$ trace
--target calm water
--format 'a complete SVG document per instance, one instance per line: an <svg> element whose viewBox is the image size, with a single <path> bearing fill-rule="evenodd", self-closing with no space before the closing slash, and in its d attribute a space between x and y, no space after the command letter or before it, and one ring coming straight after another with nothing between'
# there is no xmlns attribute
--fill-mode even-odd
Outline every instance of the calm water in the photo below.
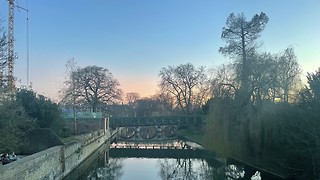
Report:
<svg viewBox="0 0 320 180"><path fill-rule="evenodd" d="M105 167L101 167L95 170L91 171L87 177L90 179L97 179L101 178L110 179L121 179L125 180L140 179L196 179L206 179L207 175L208 165L204 160L196 159L166 159L134 158L111 158L108 165Z"/></svg>
<svg viewBox="0 0 320 180"><path fill-rule="evenodd" d="M176 180L198 180L215 179L220 180L231 179L252 179L256 180L261 179L278 179L268 174L261 172L260 176L252 176L256 173L260 173L258 170L241 164L237 162L230 162L224 158L218 157L203 150L192 150L188 148L186 149L179 149L177 146L176 149L159 149L149 146L150 149L130 149L122 147L114 148L109 149L109 145L105 145L98 150L92 155L82 164L67 177L64 179L84 179L95 180L99 179L122 180Z"/></svg>

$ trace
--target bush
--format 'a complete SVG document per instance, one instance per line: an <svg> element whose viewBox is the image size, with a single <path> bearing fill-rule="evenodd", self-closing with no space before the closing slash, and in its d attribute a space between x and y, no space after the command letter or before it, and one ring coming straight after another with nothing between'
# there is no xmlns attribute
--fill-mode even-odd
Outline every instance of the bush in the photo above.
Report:
<svg viewBox="0 0 320 180"><path fill-rule="evenodd" d="M54 146L61 145L63 144L61 140L57 135L52 129L45 128L41 128L39 129L34 129L28 133L24 139L22 146L22 154L32 154L49 148Z"/></svg>
<svg viewBox="0 0 320 180"><path fill-rule="evenodd" d="M36 122L38 128L49 128L55 131L58 135L63 136L64 134L63 130L65 126L65 125L64 121L62 117L62 113L60 110L58 105L49 99L30 90L20 89L22 90L17 91L16 97L16 101L24 107L26 113L32 118L36 119L37 124Z"/></svg>
<svg viewBox="0 0 320 180"><path fill-rule="evenodd" d="M35 127L35 120L29 117L25 112L22 106L13 101L1 101L0 104L0 125L1 129L0 134L1 139L0 142L0 151L1 153L6 152L20 152L20 146L24 136L31 130Z"/></svg>

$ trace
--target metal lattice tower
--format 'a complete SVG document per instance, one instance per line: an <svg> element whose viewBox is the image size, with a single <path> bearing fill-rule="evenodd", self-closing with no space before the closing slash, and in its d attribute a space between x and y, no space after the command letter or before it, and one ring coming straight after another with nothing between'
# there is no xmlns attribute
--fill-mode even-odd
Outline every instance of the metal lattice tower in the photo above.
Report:
<svg viewBox="0 0 320 180"><path fill-rule="evenodd" d="M9 4L9 8L8 25L8 59L7 66L8 64L7 84L7 88L8 92L14 93L15 87L15 81L13 73L14 65L14 0L8 0Z"/></svg>

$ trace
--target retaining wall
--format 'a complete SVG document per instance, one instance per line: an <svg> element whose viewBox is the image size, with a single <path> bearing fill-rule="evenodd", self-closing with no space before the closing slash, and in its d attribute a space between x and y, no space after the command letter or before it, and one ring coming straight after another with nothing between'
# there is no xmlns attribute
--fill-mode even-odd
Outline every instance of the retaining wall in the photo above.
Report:
<svg viewBox="0 0 320 180"><path fill-rule="evenodd" d="M68 174L104 143L109 139L110 135L109 131L100 130L102 131L96 131L96 132L85 135L80 136L80 141L62 146L56 146L34 154L26 157L17 161L0 167L0 180L15 179L23 180L48 179L61 179Z"/></svg>

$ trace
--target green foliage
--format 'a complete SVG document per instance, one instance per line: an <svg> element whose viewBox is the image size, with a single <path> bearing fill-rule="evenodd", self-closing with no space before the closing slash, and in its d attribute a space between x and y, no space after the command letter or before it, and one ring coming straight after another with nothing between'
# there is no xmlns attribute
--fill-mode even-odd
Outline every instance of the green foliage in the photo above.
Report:
<svg viewBox="0 0 320 180"><path fill-rule="evenodd" d="M39 129L34 129L27 134L26 135L22 144L22 154L32 154L37 152L42 151L51 147L59 145L63 145L63 143L59 137L57 135L52 129L44 128L37 128Z"/></svg>
<svg viewBox="0 0 320 180"><path fill-rule="evenodd" d="M209 105L210 111L206 134L207 146L221 153L228 153L228 155L236 156L246 161L252 162L264 167L264 168L291 174L296 175L305 175L310 179L318 178L320 170L320 112L319 114L320 104L318 91L320 88L320 71L312 74L308 73L308 85L300 93L299 102L295 104L283 103L275 103L271 101L263 101L259 106L255 105L239 106L236 100L225 98L214 98Z"/></svg>
<svg viewBox="0 0 320 180"><path fill-rule="evenodd" d="M302 160L299 163L306 172L313 177L320 178L320 115L319 111L320 107L320 68L314 73L308 73L307 77L308 81L308 86L301 90L298 105L299 110L300 108L300 117L295 119L290 124L287 131L290 136L288 136L288 144L294 147L290 153L293 156L297 157L296 160Z"/></svg>
<svg viewBox="0 0 320 180"><path fill-rule="evenodd" d="M257 47L256 40L260 35L260 34L264 29L269 19L265 13L261 12L262 13L254 15L252 19L248 21L243 13L235 15L236 14L232 13L228 16L226 23L226 27L224 27L222 31L221 38L227 42L226 46L219 49L219 50L223 55L240 56L244 56L248 53L253 51Z"/></svg>
<svg viewBox="0 0 320 180"><path fill-rule="evenodd" d="M311 176L319 175L320 166L319 162L320 158L319 145L320 125L319 118L317 121L309 116L308 117L308 112L302 111L297 105L292 107L281 111L282 127L282 132L280 137L284 138L283 149L284 152L283 157L284 162L288 167L296 170L297 172L307 174Z"/></svg>
<svg viewBox="0 0 320 180"><path fill-rule="evenodd" d="M37 125L37 127L42 128L50 128L54 130L58 135L63 135L64 122L62 118L62 114L60 110L58 105L45 97L41 95L37 95L35 92L28 90L22 89L16 92L16 101L21 104L28 116L32 118L36 119Z"/></svg>
<svg viewBox="0 0 320 180"><path fill-rule="evenodd" d="M308 73L307 77L308 81L308 86L305 87L300 93L299 101L300 107L309 112L318 114L319 116L318 112L320 107L320 67L317 72L313 73Z"/></svg>
<svg viewBox="0 0 320 180"><path fill-rule="evenodd" d="M22 140L29 131L34 128L35 125L35 121L31 118L25 112L23 107L19 104L13 101L1 101L0 108L0 125L1 129L0 134L1 139L0 142L0 152L13 152L11 151L19 152L20 150L19 148Z"/></svg>
<svg viewBox="0 0 320 180"><path fill-rule="evenodd" d="M209 112L208 119L206 125L206 131L205 138L204 142L206 146L215 151L221 154L228 155L229 155L228 146L228 125L227 127L229 116L230 116L228 107L230 106L230 99L226 99L216 98L208 102L209 103Z"/></svg>

